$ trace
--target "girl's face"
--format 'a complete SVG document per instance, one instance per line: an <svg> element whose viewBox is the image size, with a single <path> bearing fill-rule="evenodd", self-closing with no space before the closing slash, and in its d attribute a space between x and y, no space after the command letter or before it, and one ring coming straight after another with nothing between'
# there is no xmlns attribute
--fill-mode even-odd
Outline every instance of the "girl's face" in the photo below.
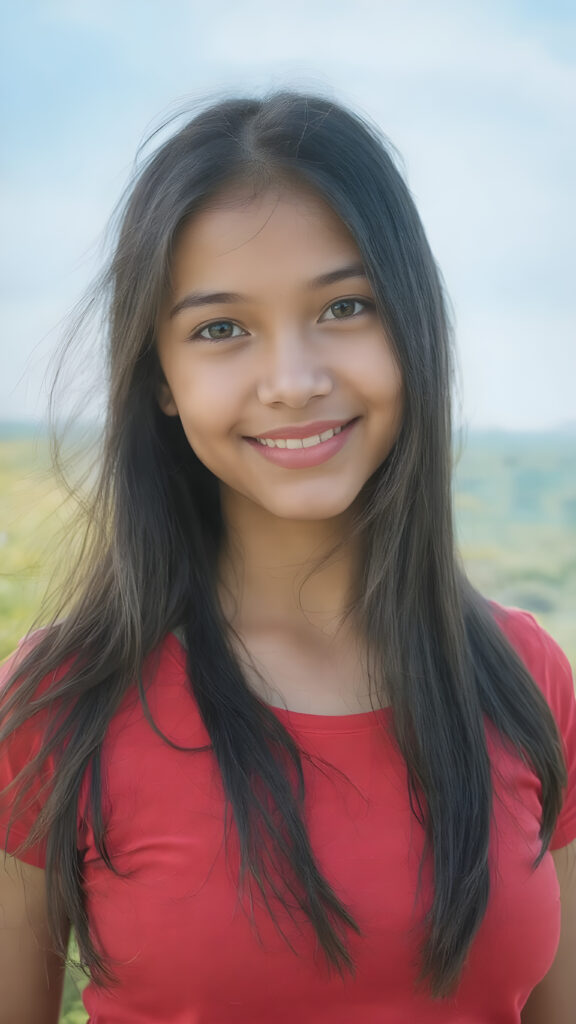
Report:
<svg viewBox="0 0 576 1024"><path fill-rule="evenodd" d="M166 380L159 397L161 407L167 415L178 415L189 442L199 459L220 480L223 500L253 503L277 517L294 520L321 520L341 515L351 506L363 486L388 455L399 431L402 413L402 378L386 333L376 313L372 290L363 272L360 253L348 230L324 201L307 190L283 189L246 200L233 195L196 215L182 231L175 249L172 270L173 289L164 306L157 330L159 360ZM256 441L271 432L289 444L274 448ZM317 440L333 423L346 427L332 439Z"/></svg>

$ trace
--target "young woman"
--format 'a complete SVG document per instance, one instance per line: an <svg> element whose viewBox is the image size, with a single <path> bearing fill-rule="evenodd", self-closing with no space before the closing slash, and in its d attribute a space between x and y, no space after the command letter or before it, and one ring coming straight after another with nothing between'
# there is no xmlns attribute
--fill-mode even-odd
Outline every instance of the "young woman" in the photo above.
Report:
<svg viewBox="0 0 576 1024"><path fill-rule="evenodd" d="M233 1022L565 1024L575 1021L576 889L576 707L567 658L529 614L491 604L470 587L455 552L451 513L450 342L439 276L412 200L377 130L332 100L284 91L259 99L234 98L210 105L157 149L130 188L103 291L107 307L109 395L104 454L78 577L57 620L25 641L4 669L1 746L4 857L1 878L0 1024L46 1024L57 1020L62 969L70 925L92 978L83 998L97 1024L229 1024Z"/></svg>

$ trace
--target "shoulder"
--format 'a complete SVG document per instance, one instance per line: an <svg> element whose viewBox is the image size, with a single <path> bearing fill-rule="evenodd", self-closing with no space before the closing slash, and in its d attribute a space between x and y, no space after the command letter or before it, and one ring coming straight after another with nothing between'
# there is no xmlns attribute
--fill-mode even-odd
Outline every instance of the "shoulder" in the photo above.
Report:
<svg viewBox="0 0 576 1024"><path fill-rule="evenodd" d="M531 613L521 609L503 606L491 601L495 621L542 691L548 702L554 705L559 701L574 704L574 687L571 666L564 652L556 641L537 621Z"/></svg>
<svg viewBox="0 0 576 1024"><path fill-rule="evenodd" d="M14 677L21 666L24 672L31 656L38 650L50 631L48 627L43 627L32 631L21 638L16 647L9 655L0 661L0 692L5 689L10 679ZM49 678L42 682L43 686L49 686Z"/></svg>
<svg viewBox="0 0 576 1024"><path fill-rule="evenodd" d="M0 662L0 707L5 706L15 690L22 689L29 680L30 671L38 668L38 657L49 666L49 670L43 672L29 695L35 699L49 693L52 688L58 697L58 685L67 673L78 662L78 653L69 655L54 661L43 647L42 642L49 633L49 629L38 629L23 638L12 653ZM174 633L168 633L158 645L146 656L142 665L142 678L146 690L159 681L179 682L186 671L186 654Z"/></svg>
<svg viewBox="0 0 576 1024"><path fill-rule="evenodd" d="M536 620L530 613L517 609L493 605L496 621L527 668L532 678L541 691L556 721L566 768L566 781L563 804L550 845L552 851L570 844L576 836L576 698L571 667L567 657L554 639Z"/></svg>
<svg viewBox="0 0 576 1024"><path fill-rule="evenodd" d="M32 693L26 685L28 674L33 658L34 652L45 634L45 630L37 630L24 637L18 644L14 651L0 663L0 728L8 723L16 706L21 707L26 704L34 697L41 696L49 690L53 678L53 674L43 677ZM37 724L42 716L36 716Z"/></svg>
<svg viewBox="0 0 576 1024"><path fill-rule="evenodd" d="M20 744L28 752L32 745L36 748L40 743L50 720L50 708L54 702L52 692L68 667L66 662L50 671L42 669L43 641L48 635L49 629L39 629L26 635L11 654L0 663L0 741L8 743L8 748L2 747L2 756L9 749L16 749Z"/></svg>
<svg viewBox="0 0 576 1024"><path fill-rule="evenodd" d="M531 612L515 607L505 606L490 600L490 606L497 624L517 650L529 656L542 648L547 642L560 649L549 633L540 625L535 617Z"/></svg>

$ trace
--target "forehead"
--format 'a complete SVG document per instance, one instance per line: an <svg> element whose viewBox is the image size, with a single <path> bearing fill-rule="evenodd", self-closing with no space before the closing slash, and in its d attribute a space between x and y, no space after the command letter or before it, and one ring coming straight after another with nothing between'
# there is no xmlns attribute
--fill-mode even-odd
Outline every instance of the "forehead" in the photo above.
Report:
<svg viewBox="0 0 576 1024"><path fill-rule="evenodd" d="M256 195L236 190L223 194L193 216L181 229L174 252L172 273L175 290L182 284L208 285L229 284L228 276L233 275L235 280L253 278L254 274L282 273L292 278L309 278L350 258L360 258L359 250L350 232L325 200L311 190L294 186L280 186Z"/></svg>

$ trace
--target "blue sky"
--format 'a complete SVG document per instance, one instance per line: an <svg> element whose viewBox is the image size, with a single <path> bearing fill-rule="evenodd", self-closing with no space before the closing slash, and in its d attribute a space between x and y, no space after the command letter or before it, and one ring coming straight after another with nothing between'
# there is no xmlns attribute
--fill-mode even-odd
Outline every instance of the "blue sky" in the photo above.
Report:
<svg viewBox="0 0 576 1024"><path fill-rule="evenodd" d="M576 5L570 2L458 2L415 0L294 0L281 7L266 0L196 2L133 0L48 0L15 4L3 1L0 88L3 97L0 213L5 244L0 258L1 350L0 416L16 418L42 416L46 406L45 374L61 333L63 320L98 267L102 235L109 214L127 180L138 145L153 127L182 103L231 92L253 93L284 85L327 92L375 120L398 149L453 303L459 356L462 417L469 426L537 430L576 421L576 287Z"/></svg>

